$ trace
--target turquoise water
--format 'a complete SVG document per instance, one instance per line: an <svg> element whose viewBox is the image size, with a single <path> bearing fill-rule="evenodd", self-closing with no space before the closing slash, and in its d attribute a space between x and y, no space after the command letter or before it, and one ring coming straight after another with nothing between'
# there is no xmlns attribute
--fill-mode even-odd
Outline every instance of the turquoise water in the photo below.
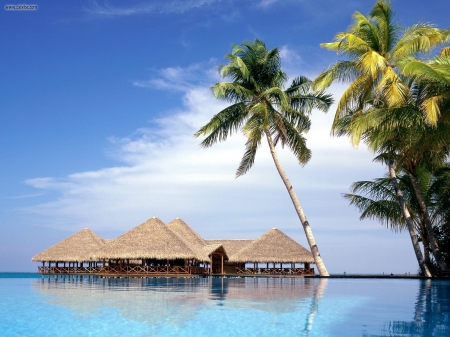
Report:
<svg viewBox="0 0 450 337"><path fill-rule="evenodd" d="M439 336L450 336L450 281L401 279L348 279L212 278L133 278L109 279L78 277L41 278L31 274L25 275L33 278L5 276L0 274L0 336L209 336Z"/></svg>

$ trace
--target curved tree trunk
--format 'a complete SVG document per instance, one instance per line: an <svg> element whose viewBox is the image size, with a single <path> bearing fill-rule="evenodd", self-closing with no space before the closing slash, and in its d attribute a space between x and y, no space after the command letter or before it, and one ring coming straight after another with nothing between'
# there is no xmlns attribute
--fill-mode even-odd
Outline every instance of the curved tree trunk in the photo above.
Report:
<svg viewBox="0 0 450 337"><path fill-rule="evenodd" d="M329 276L329 274L320 255L317 245L310 226L308 221L301 206L298 198L279 161L272 138L269 131L265 130L266 137L269 145L270 151L276 167L280 176L288 191L290 197L294 205L295 209L302 224L309 245L315 261L315 263L321 276Z"/></svg>
<svg viewBox="0 0 450 337"><path fill-rule="evenodd" d="M389 173L391 180L391 182L394 188L398 202L400 206L402 213L405 219L412 243L415 254L420 268L422 272L425 277L430 277L432 276L427 266L420 247L416 232L415 233L414 225L409 212L404 201L403 194L398 184L396 174L392 160L389 160L388 165L389 169Z"/></svg>
<svg viewBox="0 0 450 337"><path fill-rule="evenodd" d="M434 234L431 220L429 216L428 210L417 179L415 175L408 170L408 174L411 180L415 194L417 198L420 208L423 213L424 220L427 233L432 253L441 270L447 269L446 264L440 252L439 246Z"/></svg>

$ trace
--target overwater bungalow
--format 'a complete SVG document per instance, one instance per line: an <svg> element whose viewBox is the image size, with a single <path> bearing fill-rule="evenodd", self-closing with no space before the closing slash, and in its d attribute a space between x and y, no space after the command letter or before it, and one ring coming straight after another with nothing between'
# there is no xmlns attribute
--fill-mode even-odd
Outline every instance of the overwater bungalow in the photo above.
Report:
<svg viewBox="0 0 450 337"><path fill-rule="evenodd" d="M38 273L47 274L55 274L90 273L95 272L98 268L98 261L92 258L92 253L100 249L106 244L105 240L87 228L86 228L43 251L32 258L32 261L42 262L42 266L38 266Z"/></svg>
<svg viewBox="0 0 450 337"><path fill-rule="evenodd" d="M312 253L281 231L274 227L257 239L248 244L243 248L229 257L229 263L245 264L252 263L254 268L242 268L237 267L236 274L256 274L269 275L273 274L284 275L309 275L314 274L314 270L310 268L310 264L315 262ZM297 264L304 264L303 269ZM262 263L264 267L259 267Z"/></svg>
<svg viewBox="0 0 450 337"><path fill-rule="evenodd" d="M205 272L203 268L198 267L194 262L200 257L195 247L190 247L165 225L162 221L155 217L145 222L113 240L98 250L92 253L93 260L102 260L104 267L98 273L107 275L112 274L141 275L139 274L172 274L170 275L202 274Z"/></svg>
<svg viewBox="0 0 450 337"><path fill-rule="evenodd" d="M31 261L42 261L43 265L38 268L38 272L44 274L92 274L104 276L122 275L133 276L168 276L215 275L251 275L256 276L277 275L291 277L314 275L314 269L309 267L314 261L311 253L306 249L276 228L271 229L256 240L205 240L179 217L166 225L159 218L153 217L113 240L106 241L87 228L34 256Z"/></svg>

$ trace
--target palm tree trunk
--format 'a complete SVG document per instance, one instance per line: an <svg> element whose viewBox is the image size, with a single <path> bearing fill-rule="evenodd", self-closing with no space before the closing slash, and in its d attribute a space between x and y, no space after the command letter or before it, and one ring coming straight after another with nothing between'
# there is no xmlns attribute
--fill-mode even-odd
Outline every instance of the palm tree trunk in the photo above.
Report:
<svg viewBox="0 0 450 337"><path fill-rule="evenodd" d="M403 194L398 184L395 169L393 163L390 158L388 162L389 171L391 182L394 188L397 198L399 204L403 215L406 221L407 227L409 232L413 247L419 266L422 272L425 277L431 277L431 274L425 262L414 227L413 221L404 201Z"/></svg>
<svg viewBox="0 0 450 337"><path fill-rule="evenodd" d="M422 234L422 242L424 249L424 256L425 262L429 269L433 266L432 265L430 258L430 252L428 238L426 237L426 233L424 233L425 235Z"/></svg>
<svg viewBox="0 0 450 337"><path fill-rule="evenodd" d="M426 229L430 245L433 255L441 270L447 269L446 264L440 252L439 246L437 240L436 240L426 204L416 176L407 170L409 176L411 180L415 194L421 210L422 210Z"/></svg>
<svg viewBox="0 0 450 337"><path fill-rule="evenodd" d="M276 167L281 178L286 187L290 197L294 205L296 211L301 222L309 245L319 272L320 276L329 276L329 274L320 255L320 253L308 221L301 206L298 198L288 178L281 165L271 136L269 131L265 130L266 137L269 145L270 151Z"/></svg>

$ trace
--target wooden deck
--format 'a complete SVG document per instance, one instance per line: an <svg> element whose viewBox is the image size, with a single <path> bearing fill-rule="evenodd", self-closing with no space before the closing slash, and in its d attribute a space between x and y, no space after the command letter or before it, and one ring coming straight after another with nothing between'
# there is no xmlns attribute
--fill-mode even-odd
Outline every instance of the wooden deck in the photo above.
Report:
<svg viewBox="0 0 450 337"><path fill-rule="evenodd" d="M46 267L38 266L38 273L46 275L60 275L64 274L87 275L115 276L113 275L144 276L148 275L157 276L164 276L168 275L173 276L201 275L205 275L209 274L209 268L195 267L190 266L186 267L174 266L175 267L168 266L159 267L149 266L109 266L87 267Z"/></svg>
<svg viewBox="0 0 450 337"><path fill-rule="evenodd" d="M161 266L108 266L86 267L48 267L38 266L38 273L45 275L86 275L109 276L130 276L134 277L145 276L155 276L162 277L166 276L177 277L210 275L210 268L186 266L188 267L174 266ZM283 277L292 277L315 276L314 269L296 268L242 268L236 267L233 272L221 273L220 270L214 270L212 276L243 276L266 277L276 276Z"/></svg>

